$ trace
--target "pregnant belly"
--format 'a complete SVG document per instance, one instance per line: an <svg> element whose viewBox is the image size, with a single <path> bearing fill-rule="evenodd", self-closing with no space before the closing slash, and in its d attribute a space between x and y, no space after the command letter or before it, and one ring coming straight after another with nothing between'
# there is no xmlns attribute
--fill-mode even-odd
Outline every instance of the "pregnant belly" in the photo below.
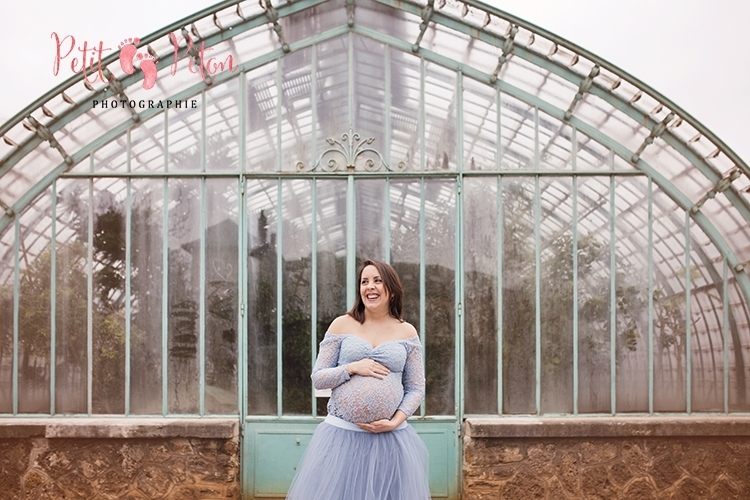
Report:
<svg viewBox="0 0 750 500"><path fill-rule="evenodd" d="M403 387L401 381L402 373L391 373L383 379L378 379L374 377L354 375L350 380L334 389L331 395L331 401L339 417L354 423L364 423L384 419L391 419L403 397Z"/></svg>

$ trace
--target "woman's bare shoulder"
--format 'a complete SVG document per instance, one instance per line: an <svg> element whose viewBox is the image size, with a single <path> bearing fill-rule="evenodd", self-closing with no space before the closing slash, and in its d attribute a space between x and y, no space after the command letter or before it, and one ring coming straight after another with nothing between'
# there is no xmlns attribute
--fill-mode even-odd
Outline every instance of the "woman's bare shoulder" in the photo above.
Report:
<svg viewBox="0 0 750 500"><path fill-rule="evenodd" d="M399 324L398 330L399 338L406 339L418 336L418 333L415 327L408 322L404 321Z"/></svg>
<svg viewBox="0 0 750 500"><path fill-rule="evenodd" d="M340 316L333 320L328 329L328 334L351 334L354 329L360 325L356 320L347 314L345 314Z"/></svg>

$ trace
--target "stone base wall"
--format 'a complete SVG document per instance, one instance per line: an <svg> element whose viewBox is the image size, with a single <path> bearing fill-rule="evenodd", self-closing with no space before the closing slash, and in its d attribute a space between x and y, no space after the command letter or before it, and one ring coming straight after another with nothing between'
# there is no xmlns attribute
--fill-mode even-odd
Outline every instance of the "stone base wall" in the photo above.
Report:
<svg viewBox="0 0 750 500"><path fill-rule="evenodd" d="M564 422L536 419L516 424L498 419L494 422L467 421L464 442L463 483L464 500L542 499L546 500L583 499L664 500L733 499L750 499L750 436L747 421L740 428L719 417L719 422L694 422L678 419L644 422L621 420L568 421L568 428Z"/></svg>
<svg viewBox="0 0 750 500"><path fill-rule="evenodd" d="M239 472L239 437L231 428L207 434L220 434L213 437L194 437L206 433L204 428L193 433L162 426L154 429L131 432L134 426L126 425L129 431L117 437L104 437L95 434L122 434L122 428L111 427L103 432L94 430L94 436L80 436L91 432L80 430L59 432L60 424L53 424L51 431L48 427L43 438L37 430L30 436L7 437L8 434L19 433L19 428L0 430L0 456L0 497L4 499L33 500L95 500L116 499L139 500L173 499L177 500L240 499ZM50 434L75 434L79 437L46 437Z"/></svg>

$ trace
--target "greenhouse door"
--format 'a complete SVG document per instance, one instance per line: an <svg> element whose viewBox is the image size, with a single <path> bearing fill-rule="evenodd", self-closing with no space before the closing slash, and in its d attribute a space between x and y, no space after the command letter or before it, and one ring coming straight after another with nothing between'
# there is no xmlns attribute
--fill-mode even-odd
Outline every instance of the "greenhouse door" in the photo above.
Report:
<svg viewBox="0 0 750 500"><path fill-rule="evenodd" d="M310 374L319 343L332 319L346 311L355 297L356 267L363 257L389 261L401 276L405 292L404 317L418 329L424 346L427 385L425 402L410 421L430 450L430 485L433 498L458 498L460 461L457 379L460 275L458 265L458 185L455 177L421 175L407 177L372 174L310 174L272 178L248 178L244 181L246 262L242 306L245 317L245 342L242 461L243 499L284 498L299 460L316 426L326 413L327 394L316 393L311 385Z"/></svg>

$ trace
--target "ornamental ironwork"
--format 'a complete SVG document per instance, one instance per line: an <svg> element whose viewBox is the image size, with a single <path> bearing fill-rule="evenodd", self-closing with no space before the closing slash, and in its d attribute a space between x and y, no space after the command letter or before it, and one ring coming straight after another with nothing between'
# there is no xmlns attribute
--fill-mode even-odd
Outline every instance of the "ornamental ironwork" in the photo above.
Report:
<svg viewBox="0 0 750 500"><path fill-rule="evenodd" d="M316 171L333 172L342 170L351 171L357 170L357 165L367 172L377 172L383 169L392 172L403 172L406 168L405 161L400 161L396 168L391 167L385 160L380 152L370 146L376 138L372 137L364 139L350 127L348 132L341 135L341 141L334 138L326 138L327 143L332 147L325 149L311 167L307 168L302 161L295 164L298 171L312 172Z"/></svg>

